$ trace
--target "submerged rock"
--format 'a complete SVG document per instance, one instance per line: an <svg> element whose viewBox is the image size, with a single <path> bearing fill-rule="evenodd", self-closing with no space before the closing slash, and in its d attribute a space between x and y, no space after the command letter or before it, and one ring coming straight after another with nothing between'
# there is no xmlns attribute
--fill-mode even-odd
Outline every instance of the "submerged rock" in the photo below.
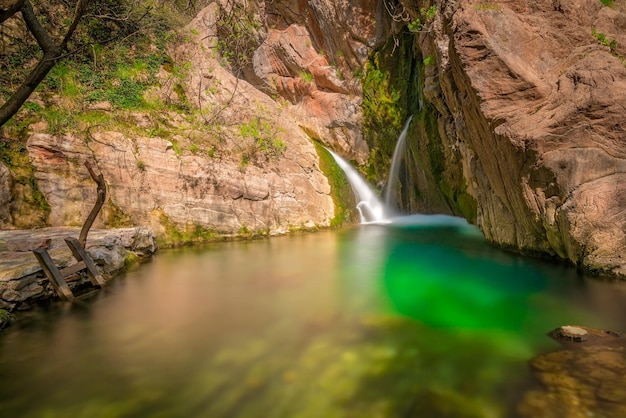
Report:
<svg viewBox="0 0 626 418"><path fill-rule="evenodd" d="M522 417L545 418L557 418L565 417L572 418L596 416L601 417L626 417L626 380L623 376L626 372L626 338L619 332L599 330L581 326L562 326L550 332L550 336L565 344L568 348L550 353L539 355L529 363L536 380L535 386L526 393L519 406L518 411Z"/></svg>
<svg viewBox="0 0 626 418"><path fill-rule="evenodd" d="M572 342L577 343L588 342L606 343L620 339L624 340L624 334L613 331L609 331L599 330L583 326L577 326L565 325L550 331L549 335L554 339L562 343L568 343Z"/></svg>

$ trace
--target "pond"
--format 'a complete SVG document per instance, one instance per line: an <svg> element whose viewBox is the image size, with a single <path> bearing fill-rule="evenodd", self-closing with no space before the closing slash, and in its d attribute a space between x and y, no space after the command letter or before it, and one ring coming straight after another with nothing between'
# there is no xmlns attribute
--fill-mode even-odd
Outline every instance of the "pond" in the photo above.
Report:
<svg viewBox="0 0 626 418"><path fill-rule="evenodd" d="M572 324L626 331L623 303L626 293L624 283L588 279L567 266L512 255L487 245L479 231L461 220L449 217L417 215L386 225L368 225L253 241L214 244L205 248L161 251L151 261L115 279L108 288L74 304L57 303L29 312L0 336L0 411L6 417L316 417L512 417L520 398L532 381L527 361L558 346L546 333L559 325Z"/></svg>

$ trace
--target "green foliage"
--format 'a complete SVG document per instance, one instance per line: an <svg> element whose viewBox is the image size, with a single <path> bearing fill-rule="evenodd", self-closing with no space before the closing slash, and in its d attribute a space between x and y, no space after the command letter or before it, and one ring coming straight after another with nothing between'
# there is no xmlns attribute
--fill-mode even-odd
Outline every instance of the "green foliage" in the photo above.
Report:
<svg viewBox="0 0 626 418"><path fill-rule="evenodd" d="M312 73L303 70L303 71L300 72L300 76L302 80L308 83L309 83L313 82L314 78L312 74Z"/></svg>
<svg viewBox="0 0 626 418"><path fill-rule="evenodd" d="M275 137L281 130L272 123L270 121L256 117L251 120L247 123L239 126L239 130L242 137L247 138L252 138L255 142L257 149L261 151L266 157L275 158L280 157L286 149L286 144L280 139Z"/></svg>
<svg viewBox="0 0 626 418"><path fill-rule="evenodd" d="M53 112L45 116L53 133L62 133L67 121L66 115L61 114L61 109L79 114L85 110L84 105L94 102L108 101L117 109L141 109L147 106L142 97L146 89L155 84L155 76L166 57L164 53L170 29L182 26L181 16L186 22L195 12L189 3L176 0L160 3L156 8L153 0L123 1L90 2L90 8L78 27L69 45L69 49L74 52L57 63L36 90L41 103L45 103L45 108L55 108ZM22 82L41 56L41 51L32 37L21 38L5 38L0 66L0 102L8 98ZM47 30L54 34L63 32L67 26L68 14L73 12L71 2L54 1L37 4L37 12ZM24 111L41 111L40 109L24 106L18 117L25 117ZM117 18L108 19L100 16L112 16Z"/></svg>
<svg viewBox="0 0 626 418"><path fill-rule="evenodd" d="M76 122L72 112L59 107L57 108L51 107L43 110L41 114L48 125L48 132L55 135L59 135L74 127Z"/></svg>
<svg viewBox="0 0 626 418"><path fill-rule="evenodd" d="M356 216L356 212L352 212L349 208L354 208L356 204L353 191L342 169L337 164L331 155L320 143L313 141L320 160L320 169L328 179L331 189L331 196L333 200L335 208L335 215L331 221L331 227L338 227L347 222L350 222L353 215Z"/></svg>
<svg viewBox="0 0 626 418"><path fill-rule="evenodd" d="M619 53L618 48L618 44L616 39L609 39L607 35L603 33L599 32L594 28L592 28L592 35L604 46L608 46L610 50L611 54L620 60L625 67L626 65L626 57Z"/></svg>
<svg viewBox="0 0 626 418"><path fill-rule="evenodd" d="M615 39L610 40L606 34L597 31L596 28L592 28L592 36L593 36L604 46L608 46L610 49L612 53L616 53L617 47L617 40Z"/></svg>
<svg viewBox="0 0 626 418"><path fill-rule="evenodd" d="M432 22L435 17L437 12L437 8L433 5L428 8L428 9L424 7L420 8L420 16L408 24L407 27L411 33L419 32L426 29L427 25Z"/></svg>
<svg viewBox="0 0 626 418"><path fill-rule="evenodd" d="M437 11L437 7L433 5L428 8L429 9L424 8L420 8L420 14L428 21L432 21L436 15Z"/></svg>
<svg viewBox="0 0 626 418"><path fill-rule="evenodd" d="M37 112L42 110L42 107L38 104L34 102L28 101L23 106L24 109L30 111Z"/></svg>
<svg viewBox="0 0 626 418"><path fill-rule="evenodd" d="M611 7L613 4L613 0L600 0L603 5L607 7Z"/></svg>
<svg viewBox="0 0 626 418"><path fill-rule="evenodd" d="M423 59L423 64L426 66L434 64L435 60L435 58L433 54L430 54L430 55Z"/></svg>
<svg viewBox="0 0 626 418"><path fill-rule="evenodd" d="M421 31L423 27L422 23L420 18L416 18L416 19L408 24L407 27L408 28L410 32L415 33Z"/></svg>
<svg viewBox="0 0 626 418"><path fill-rule="evenodd" d="M0 330L5 328L11 324L14 320L14 315L7 311L3 309L0 309Z"/></svg>

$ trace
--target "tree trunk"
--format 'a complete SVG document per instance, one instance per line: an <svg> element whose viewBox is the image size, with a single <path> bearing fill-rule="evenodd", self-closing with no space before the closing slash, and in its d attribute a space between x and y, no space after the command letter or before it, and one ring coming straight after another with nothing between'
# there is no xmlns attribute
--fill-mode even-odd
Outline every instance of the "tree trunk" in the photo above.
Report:
<svg viewBox="0 0 626 418"><path fill-rule="evenodd" d="M91 0L79 0L76 7L73 19L65 35L58 46L54 40L40 23L36 16L29 0L21 0L16 3L21 5L21 13L24 21L44 53L42 58L17 90L0 108L0 127L4 125L21 107L30 96L37 86L41 83L48 73L62 57L62 53L65 49L86 9ZM0 18L6 19L17 12L14 11L15 5L12 5L8 10L0 10Z"/></svg>
<svg viewBox="0 0 626 418"><path fill-rule="evenodd" d="M85 221L81 229L78 240L82 247L86 249L86 241L88 233L100 210L106 200L106 183L102 174L96 175L89 161L85 161L85 165L88 170L91 177L97 184L97 198L93 208Z"/></svg>

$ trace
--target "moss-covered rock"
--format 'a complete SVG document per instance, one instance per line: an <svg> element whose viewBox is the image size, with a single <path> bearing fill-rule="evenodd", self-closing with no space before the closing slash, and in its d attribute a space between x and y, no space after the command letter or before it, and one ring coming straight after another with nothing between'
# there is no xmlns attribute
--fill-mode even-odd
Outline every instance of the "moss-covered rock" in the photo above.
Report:
<svg viewBox="0 0 626 418"><path fill-rule="evenodd" d="M322 145L316 141L314 142L320 161L320 168L328 179L331 190L331 194L335 207L335 214L330 223L331 227L335 227L340 226L345 223L358 222L358 213L354 209L356 204L353 191L343 171L337 164L332 156Z"/></svg>

